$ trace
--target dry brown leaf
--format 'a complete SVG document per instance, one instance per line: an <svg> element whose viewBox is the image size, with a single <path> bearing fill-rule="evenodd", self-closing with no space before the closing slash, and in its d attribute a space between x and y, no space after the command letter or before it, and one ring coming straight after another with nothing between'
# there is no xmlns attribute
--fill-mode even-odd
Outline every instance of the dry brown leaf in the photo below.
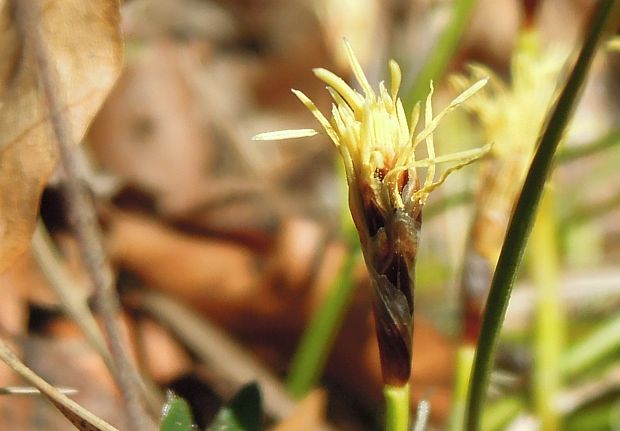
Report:
<svg viewBox="0 0 620 431"><path fill-rule="evenodd" d="M226 306L229 312L248 302L256 299L258 273L254 255L243 247L229 242L213 239L206 239L179 232L151 218L135 214L118 212L110 221L110 228L107 236L109 253L112 260L139 276L149 287L171 294L198 308L206 308L216 313Z"/></svg>
<svg viewBox="0 0 620 431"><path fill-rule="evenodd" d="M210 169L213 161L212 145L201 118L194 89L188 79L188 69L196 68L191 50L182 45L163 40L149 45L128 59L127 66L117 85L94 122L88 140L99 162L107 169L119 175L140 189L149 191L155 195L158 206L165 211L177 211L194 204L196 198L207 185L205 170Z"/></svg>
<svg viewBox="0 0 620 431"><path fill-rule="evenodd" d="M273 427L270 431L287 431L310 430L317 430L328 429L325 423L326 407L326 392L317 389L308 394L304 399L299 402L292 413L286 418Z"/></svg>
<svg viewBox="0 0 620 431"><path fill-rule="evenodd" d="M12 290L18 293L20 298L24 301L24 310L19 313L14 312L9 314L0 312L0 322L5 323L10 320L14 322L17 320L17 316L21 316L23 321L19 331L26 329L27 321L27 304L36 304L48 307L56 307L59 303L58 297L54 293L49 286L49 282L33 257L31 251L26 251L14 260L12 265L4 273L0 274L0 283L3 287L3 299L0 305L0 310L5 310L4 306L6 290ZM20 334L23 332L17 332L17 327L13 326L10 330L16 330L15 334Z"/></svg>
<svg viewBox="0 0 620 431"><path fill-rule="evenodd" d="M279 284L282 289L293 290L301 290L307 287L313 280L317 264L317 257L322 250L322 244L325 240L326 232L316 223L307 219L290 217L284 220L275 244L275 252L271 260L270 277L269 283Z"/></svg>
<svg viewBox="0 0 620 431"><path fill-rule="evenodd" d="M260 333L266 336L275 334L286 335L296 334L305 323L306 311L300 312L311 297L312 304L320 302L319 297L314 302L313 287L316 283L314 268L320 254L317 244L323 241L324 233L309 221L292 219L285 222L286 229L270 242L276 246L262 253L234 241L192 235L160 222L153 218L134 213L117 211L110 213L108 221L107 248L112 260L135 275L150 288L173 295L239 336L245 335L255 337ZM295 225L299 231L300 243L295 243L290 236ZM315 272L323 284L325 275L320 268ZM339 255L331 253L331 258Z"/></svg>
<svg viewBox="0 0 620 431"><path fill-rule="evenodd" d="M0 243L0 272L7 268L11 263L28 245L33 232L42 188L53 170L57 157L54 141L51 137L48 113L43 92L38 80L35 54L29 34L25 39L18 29L12 4L9 0L0 0ZM119 6L116 0L97 0L86 2L79 0L66 0L62 1L42 0L31 3L41 8L40 26L52 63L58 73L57 92L64 102L65 113L71 125L73 141L80 142L88 125L118 76L122 61L122 44L119 26Z"/></svg>
<svg viewBox="0 0 620 431"><path fill-rule="evenodd" d="M0 302L0 330L4 335L19 336L24 334L27 330L28 319L27 286L29 287L34 278L28 270L32 269L30 256L23 255L18 258L12 268L0 275L0 285L2 288L2 299Z"/></svg>
<svg viewBox="0 0 620 431"><path fill-rule="evenodd" d="M190 357L181 344L166 330L161 326L152 320L148 319L143 319L137 323L137 332L139 333L140 351L143 359L144 367L148 372L148 375L156 382L166 383L181 375L187 374L191 371L192 361Z"/></svg>

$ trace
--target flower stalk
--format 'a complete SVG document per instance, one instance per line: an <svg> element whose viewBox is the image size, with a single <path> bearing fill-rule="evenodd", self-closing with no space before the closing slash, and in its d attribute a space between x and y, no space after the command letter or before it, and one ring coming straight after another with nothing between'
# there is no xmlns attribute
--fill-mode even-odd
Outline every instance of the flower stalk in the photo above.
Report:
<svg viewBox="0 0 620 431"><path fill-rule="evenodd" d="M560 45L546 50L536 29L527 28L521 32L511 63L511 83L506 83L497 77L488 91L473 98L467 107L480 121L486 140L495 143L491 153L480 166L480 183L476 196L477 203L462 275L463 317L463 344L475 345L479 334L483 309L493 273L497 264L509 219L535 149L539 133L545 120L547 112L557 95L556 87L569 51ZM457 89L465 88L482 76L493 76L493 71L483 66L471 66L471 77L456 76L451 79ZM531 2L525 12L536 5Z"/></svg>

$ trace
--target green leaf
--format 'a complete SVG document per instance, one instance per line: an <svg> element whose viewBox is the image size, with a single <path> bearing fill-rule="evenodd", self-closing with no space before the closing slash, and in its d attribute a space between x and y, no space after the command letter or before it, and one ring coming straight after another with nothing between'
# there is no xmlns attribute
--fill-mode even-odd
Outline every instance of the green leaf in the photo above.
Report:
<svg viewBox="0 0 620 431"><path fill-rule="evenodd" d="M189 405L187 403L184 399L177 397L173 392L169 391L167 393L167 400L163 408L162 419L160 427L160 431L190 431L194 429L193 420Z"/></svg>
<svg viewBox="0 0 620 431"><path fill-rule="evenodd" d="M261 396L257 383L252 383L243 387L229 403L229 404L220 410L212 424L208 427L207 431L259 431L262 427L262 407Z"/></svg>

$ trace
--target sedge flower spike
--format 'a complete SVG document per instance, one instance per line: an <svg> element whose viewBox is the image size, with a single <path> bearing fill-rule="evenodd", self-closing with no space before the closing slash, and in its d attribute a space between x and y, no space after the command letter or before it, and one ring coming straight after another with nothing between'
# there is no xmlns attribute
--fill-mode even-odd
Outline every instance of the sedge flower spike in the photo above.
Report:
<svg viewBox="0 0 620 431"><path fill-rule="evenodd" d="M477 92L486 84L487 79L481 79L463 92L438 114L433 116L431 98L433 90L432 86L424 108L424 124L420 133L415 133L420 115L420 103L416 104L408 119L398 93L401 81L401 70L393 59L389 64L391 79L389 91L382 81L376 93L370 85L349 44L345 42L346 50L353 73L360 86L362 94L351 88L342 78L323 68L314 69L314 75L325 83L333 101L331 115L329 120L303 92L296 90L292 91L310 111L339 150L344 164L349 192L349 206L360 240L365 261L375 291L373 305L384 383L399 387L408 383L411 371L414 267L421 221L421 210L431 192L444 182L450 173L478 159L489 151L490 146L448 155L437 155L435 151L433 133L444 116ZM254 140L272 140L304 137L318 134L313 128L263 133L255 136ZM421 143L426 149L426 158L416 159L416 150ZM449 164L447 168L436 178L437 164ZM424 181L420 179L419 170L425 170Z"/></svg>
<svg viewBox="0 0 620 431"><path fill-rule="evenodd" d="M506 82L490 69L482 65L472 65L468 74L450 77L454 88L458 90L467 88L482 76L492 76L492 83L484 93L477 94L469 100L466 109L475 116L485 139L495 143L488 157L480 164L478 187L476 194L476 210L471 227L470 239L462 271L461 286L464 307L462 324L464 341L475 344L479 336L482 312L491 282L501 251L510 217L528 171L545 120L558 95L557 83L563 81L563 70L571 50L561 44L545 45L537 28L526 27L519 36L510 64L510 82Z"/></svg>

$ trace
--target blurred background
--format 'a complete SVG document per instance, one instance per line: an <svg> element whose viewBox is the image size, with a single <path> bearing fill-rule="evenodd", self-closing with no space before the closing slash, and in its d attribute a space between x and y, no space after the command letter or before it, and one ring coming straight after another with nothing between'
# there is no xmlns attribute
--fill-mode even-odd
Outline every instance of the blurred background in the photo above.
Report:
<svg viewBox="0 0 620 431"><path fill-rule="evenodd" d="M346 184L336 149L326 136L275 142L251 141L258 132L319 126L289 89L301 89L327 114L330 98L311 68L326 67L352 83L342 38L349 40L373 87L387 77L387 60L395 58L403 70L402 98L409 107L428 93L428 81L418 95L420 72L434 54L453 13L455 2L444 0L135 0L122 3L125 60L124 73L91 127L83 148L85 175L93 193L125 309L124 322L136 361L157 386L172 389L193 406L196 420L203 427L240 386L261 372L268 430L372 430L382 428L382 385L370 306L371 291L363 263L350 239ZM511 0L479 0L445 65L435 77L435 110L445 107L472 73L469 64L484 65L492 75L486 99L448 115L436 135L436 147L443 154L500 142L505 135L528 145L499 150L490 159L458 171L432 196L425 210L417 267L412 408L422 398L431 400L431 429L442 429L449 419L457 352L467 340L462 315L479 311L507 221L545 113L594 2L587 0L550 0L534 2ZM620 55L609 50L598 58L560 154L544 205L546 231L534 235L508 311L489 403L497 406L495 429L540 429L533 371L546 343L540 336L540 316L555 313L548 345L558 346L555 368L564 370L553 386L556 425L545 429L620 430L620 325L617 312L620 301L620 164L619 129ZM89 347L74 324L63 315L39 265L28 254L0 279L3 289L0 313L3 330L17 336L20 352L42 376L80 390L75 399L122 429L118 396L101 360ZM317 384L320 390L295 390L297 397L287 394L286 383L301 336L329 294L344 283L352 286L336 336ZM57 186L53 180L44 193L40 214L76 280L85 280ZM64 420L41 399L2 400L0 420L3 429L65 429ZM520 42L526 32L537 34L536 56L525 65L515 60L527 50ZM502 195L502 204L485 212L485 197ZM517 72L526 77L526 90L511 91ZM522 119L518 127L498 113L503 109ZM552 297L546 310L537 306L541 291ZM575 354L569 347L584 340L592 341ZM3 368L2 387L15 379ZM330 336L314 346L331 345ZM505 168L520 159L522 168ZM529 123L530 111L541 112ZM565 351L578 356L564 360Z"/></svg>

